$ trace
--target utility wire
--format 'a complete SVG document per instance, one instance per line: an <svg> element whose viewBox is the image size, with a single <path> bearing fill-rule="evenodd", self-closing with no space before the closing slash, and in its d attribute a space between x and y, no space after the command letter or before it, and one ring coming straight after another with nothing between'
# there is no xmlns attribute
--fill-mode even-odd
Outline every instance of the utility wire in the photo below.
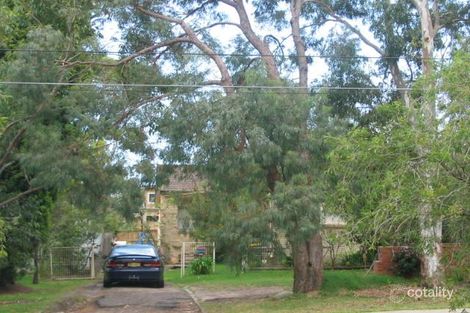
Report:
<svg viewBox="0 0 470 313"><path fill-rule="evenodd" d="M61 82L49 82L5 81L0 81L0 84L7 85L17 85L40 86L67 86L90 87L102 88L103 87L133 87L144 88L148 87L157 88L222 88L245 89L254 89L277 90L304 90L304 87L294 86L274 86L252 85L244 85L226 86L216 85L194 84L148 84L132 83L128 84L108 83L83 83ZM386 89L400 91L410 91L412 88L404 87L387 88L373 87L357 87L333 86L315 85L308 88L316 88L330 90L382 90Z"/></svg>
<svg viewBox="0 0 470 313"><path fill-rule="evenodd" d="M427 58L420 56L372 56L360 55L348 56L326 55L303 55L290 54L286 55L274 54L272 56L279 58L285 58L285 59L301 57L331 59L399 59L408 60L412 59L419 60L429 59L436 60L449 60L453 58L449 57L437 57ZM122 53L118 51L105 51L77 50L51 50L29 49L20 49L0 48L0 52L19 52L42 53L70 53L79 54L77 53L96 55L112 55L129 56L134 54L132 53ZM216 56L239 57L262 57L271 56L271 55L255 54L224 53L218 53L208 54L200 52L181 52L180 55L195 56Z"/></svg>

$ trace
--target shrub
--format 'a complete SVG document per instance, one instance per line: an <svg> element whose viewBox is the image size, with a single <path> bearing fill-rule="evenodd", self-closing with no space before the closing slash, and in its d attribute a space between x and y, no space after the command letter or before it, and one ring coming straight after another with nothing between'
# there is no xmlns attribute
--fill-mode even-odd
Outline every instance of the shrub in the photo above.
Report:
<svg viewBox="0 0 470 313"><path fill-rule="evenodd" d="M419 275L420 271L420 260L417 254L413 250L409 249L406 249L401 251L394 254L392 261L393 261L393 265L392 269L395 274L405 277L411 277Z"/></svg>
<svg viewBox="0 0 470 313"><path fill-rule="evenodd" d="M285 256L282 262L283 265L287 267L293 267L293 260L292 256Z"/></svg>
<svg viewBox="0 0 470 313"><path fill-rule="evenodd" d="M213 262L212 258L208 257L200 257L193 260L190 265L190 271L195 275L205 275L210 273L212 268Z"/></svg>
<svg viewBox="0 0 470 313"><path fill-rule="evenodd" d="M366 264L364 264L363 252L359 251L352 253L346 255L340 260L339 265L354 267L362 267L366 265L372 264L376 256L376 250L368 250L366 253Z"/></svg>

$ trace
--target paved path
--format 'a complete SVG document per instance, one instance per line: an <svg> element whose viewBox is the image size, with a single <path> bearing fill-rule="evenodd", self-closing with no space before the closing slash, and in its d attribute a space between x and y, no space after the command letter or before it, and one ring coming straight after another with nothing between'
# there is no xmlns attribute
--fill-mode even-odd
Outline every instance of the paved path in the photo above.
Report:
<svg viewBox="0 0 470 313"><path fill-rule="evenodd" d="M87 299L80 303L68 306L66 301L62 308L58 308L53 312L74 313L173 313L201 313L200 309L187 292L169 285L164 288L156 288L137 286L117 286L110 288L104 288L100 285L95 285L80 290L79 293L72 296L76 299Z"/></svg>
<svg viewBox="0 0 470 313"><path fill-rule="evenodd" d="M239 288L235 289L225 288L222 290L217 290L209 289L198 287L190 287L188 291L198 302L217 301L248 299L276 298L282 298L287 296L292 295L292 291L286 289L281 287L257 287Z"/></svg>

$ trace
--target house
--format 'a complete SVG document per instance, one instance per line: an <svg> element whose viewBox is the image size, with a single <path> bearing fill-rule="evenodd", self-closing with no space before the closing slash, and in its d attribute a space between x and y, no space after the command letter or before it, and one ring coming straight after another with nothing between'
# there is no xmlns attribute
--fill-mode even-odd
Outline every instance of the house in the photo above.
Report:
<svg viewBox="0 0 470 313"><path fill-rule="evenodd" d="M168 182L158 188L144 188L144 203L138 215L137 213L133 231L121 231L116 234L115 239L117 241L135 242L139 240L139 233L145 233L149 235L151 240L159 246L166 258L166 262L170 264L179 264L182 244L183 242L194 241L188 234L185 233L187 226L184 212L175 204L175 199L176 195L186 196L198 192L202 192L202 181L194 174L183 174L180 170L176 169L173 174L169 177Z"/></svg>
<svg viewBox="0 0 470 313"><path fill-rule="evenodd" d="M150 234L152 240L160 247L166 258L167 264L180 264L181 260L181 249L184 242L191 242L195 240L187 234L188 226L190 229L190 218L187 212L177 206L175 198L180 197L186 197L196 193L204 192L203 181L199 176L193 173L185 174L181 169L177 168L169 177L167 183L157 188L146 188L144 191L144 202L140 214L136 215L135 231L118 233L115 239L131 242L138 241L138 232L146 232ZM340 229L344 227L344 222L336 216L326 216L324 220L324 225L329 229Z"/></svg>

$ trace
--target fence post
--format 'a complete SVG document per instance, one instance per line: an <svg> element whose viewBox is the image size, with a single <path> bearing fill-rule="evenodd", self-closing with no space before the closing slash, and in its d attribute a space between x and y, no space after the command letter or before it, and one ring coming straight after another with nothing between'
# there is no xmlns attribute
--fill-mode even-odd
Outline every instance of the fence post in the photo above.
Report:
<svg viewBox="0 0 470 313"><path fill-rule="evenodd" d="M213 263L212 261L213 265L213 273L215 273L215 260L216 256L215 251L215 242L213 242Z"/></svg>
<svg viewBox="0 0 470 313"><path fill-rule="evenodd" d="M50 278L53 279L53 268L52 253L52 249L49 249L50 266Z"/></svg>
<svg viewBox="0 0 470 313"><path fill-rule="evenodd" d="M180 263L181 267L181 277L183 277L185 273L184 267L185 265L185 242L182 243Z"/></svg>
<svg viewBox="0 0 470 313"><path fill-rule="evenodd" d="M94 279L95 277L95 263L94 250L94 246L92 246L91 257L91 279Z"/></svg>

